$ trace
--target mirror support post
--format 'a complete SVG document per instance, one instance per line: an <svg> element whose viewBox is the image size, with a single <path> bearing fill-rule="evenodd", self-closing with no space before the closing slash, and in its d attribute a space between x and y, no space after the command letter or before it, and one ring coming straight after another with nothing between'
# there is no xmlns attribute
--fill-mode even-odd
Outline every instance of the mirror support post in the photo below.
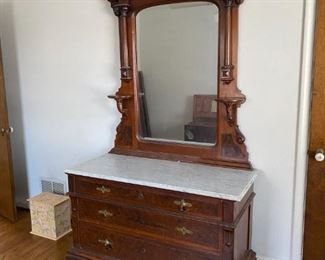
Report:
<svg viewBox="0 0 325 260"><path fill-rule="evenodd" d="M120 68L122 85L115 95L109 95L108 98L114 99L116 102L118 111L122 114L121 122L119 124L117 128L117 132L115 140L115 148L119 146L128 148L132 146L133 139L132 137L134 129L132 125L132 121L128 112L129 109L132 105L133 94L127 93L129 91L125 91L125 85L132 81L132 70L130 64L129 56L128 29L128 18L131 10L131 6L127 0L121 0L119 1L110 1L114 14L118 17L119 21L119 30L120 52Z"/></svg>
<svg viewBox="0 0 325 260"><path fill-rule="evenodd" d="M221 68L221 80L226 84L230 84L233 79L234 79L233 72L234 67L232 63L232 13L231 15L232 7L232 1L228 1L226 0L225 4L226 8L226 25L225 32L226 30L225 43L225 47L224 64Z"/></svg>
<svg viewBox="0 0 325 260"><path fill-rule="evenodd" d="M221 81L228 85L229 84L234 80L234 76L233 72L235 67L234 67L232 59L232 49L233 45L232 38L232 11L233 7L237 4L237 5L241 4L244 0L224 0L224 2L226 10L226 18L225 39L225 46L224 63L222 67L221 68Z"/></svg>
<svg viewBox="0 0 325 260"><path fill-rule="evenodd" d="M127 25L127 17L130 10L130 4L126 3L120 3L116 4L112 3L112 7L115 15L119 18L119 25L120 47L120 52L121 68L120 66L121 74L121 80L131 80L132 78L131 68L129 64L129 56L128 43L128 39L127 34L128 36Z"/></svg>

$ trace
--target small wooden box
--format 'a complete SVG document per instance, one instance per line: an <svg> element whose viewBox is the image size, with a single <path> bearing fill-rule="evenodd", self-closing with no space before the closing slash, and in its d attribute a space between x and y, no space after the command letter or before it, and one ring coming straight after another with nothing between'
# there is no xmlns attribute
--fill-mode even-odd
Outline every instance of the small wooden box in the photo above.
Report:
<svg viewBox="0 0 325 260"><path fill-rule="evenodd" d="M31 234L37 235L43 237L53 240L57 240L71 232L71 204L70 200L68 196L58 195L52 193L44 192L34 197L29 200L30 204L30 208L32 228Z"/></svg>

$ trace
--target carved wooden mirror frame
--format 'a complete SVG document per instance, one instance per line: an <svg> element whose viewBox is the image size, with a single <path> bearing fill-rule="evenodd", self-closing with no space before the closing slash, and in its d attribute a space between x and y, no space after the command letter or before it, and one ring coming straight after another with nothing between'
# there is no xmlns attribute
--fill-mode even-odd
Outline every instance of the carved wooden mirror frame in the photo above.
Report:
<svg viewBox="0 0 325 260"><path fill-rule="evenodd" d="M145 140L139 136L140 117L139 112L138 85L139 83L137 65L136 38L136 14L146 8L159 5L186 2L199 2L196 0L109 0L113 10L119 21L120 52L121 66L121 86L115 95L108 96L117 102L117 107L122 116L121 121L117 128L115 146L110 152L112 153L190 162L202 163L230 167L251 169L251 165L249 161L244 136L239 129L237 122L237 110L245 101L245 97L237 87L237 60L238 38L238 9L243 0L207 0L217 6L219 11L219 19L218 90L217 96L218 108L217 113L216 144L212 146L185 144L161 141Z"/></svg>

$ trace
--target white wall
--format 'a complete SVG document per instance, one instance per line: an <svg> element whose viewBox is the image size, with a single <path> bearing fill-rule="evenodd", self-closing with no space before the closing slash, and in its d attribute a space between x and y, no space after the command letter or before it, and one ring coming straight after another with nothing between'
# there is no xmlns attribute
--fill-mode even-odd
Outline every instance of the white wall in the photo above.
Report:
<svg viewBox="0 0 325 260"><path fill-rule="evenodd" d="M240 10L239 61L239 87L247 96L247 101L241 108L239 117L241 129L246 136L248 149L253 166L262 171L256 182L256 198L254 207L253 246L258 254L278 259L290 259L291 235L293 207L296 138L297 134L296 128L297 124L299 89L303 17L303 0L268 1L249 0L244 2Z"/></svg>
<svg viewBox="0 0 325 260"><path fill-rule="evenodd" d="M17 199L19 203L23 203L27 198L40 192L39 182L40 176L66 180L64 169L75 164L107 152L114 142L115 128L120 116L116 110L114 102L107 99L106 95L115 93L119 85L118 29L116 20L108 2L99 0L66 1L34 0L14 1L2 0L0 8L1 26L1 34L10 123L15 129L12 140Z"/></svg>
<svg viewBox="0 0 325 260"><path fill-rule="evenodd" d="M113 103L108 101L105 96L114 92L119 85L118 50L118 36L116 20L107 2L103 0L56 1L34 0L1 0L1 31L8 99L11 123L16 129L13 139L14 161L18 199L22 200L39 192L38 180L40 176L48 176L64 178L63 170L70 165L106 152L112 145L119 116ZM251 161L261 172L256 183L256 198L254 208L253 237L253 247L259 255L275 259L290 259L290 248L292 228L294 184L295 145L298 107L303 17L303 0L246 0L240 10L239 88L247 95L247 102L243 105L239 115L241 129L246 136Z"/></svg>

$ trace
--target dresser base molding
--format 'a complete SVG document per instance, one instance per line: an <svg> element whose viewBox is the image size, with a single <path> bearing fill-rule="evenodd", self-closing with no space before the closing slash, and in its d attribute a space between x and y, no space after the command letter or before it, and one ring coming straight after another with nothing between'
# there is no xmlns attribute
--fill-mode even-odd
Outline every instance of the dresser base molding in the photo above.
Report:
<svg viewBox="0 0 325 260"><path fill-rule="evenodd" d="M94 255L94 253L85 251L83 250L72 248L67 252L66 259L69 260L99 260L103 259L112 260L116 260L116 258L114 258L106 256ZM256 254L253 250L249 250L245 255L246 256L242 259L239 260L256 260ZM168 259L164 259L160 258L162 259L154 259L157 260L170 260ZM224 260L221 258L217 260ZM136 259L131 259L134 260Z"/></svg>
<svg viewBox="0 0 325 260"><path fill-rule="evenodd" d="M113 258L106 256L102 257L104 256L97 255L92 252L88 252L84 250L72 248L68 251L66 256L66 260L100 260L104 258L104 259L115 260L115 258Z"/></svg>

